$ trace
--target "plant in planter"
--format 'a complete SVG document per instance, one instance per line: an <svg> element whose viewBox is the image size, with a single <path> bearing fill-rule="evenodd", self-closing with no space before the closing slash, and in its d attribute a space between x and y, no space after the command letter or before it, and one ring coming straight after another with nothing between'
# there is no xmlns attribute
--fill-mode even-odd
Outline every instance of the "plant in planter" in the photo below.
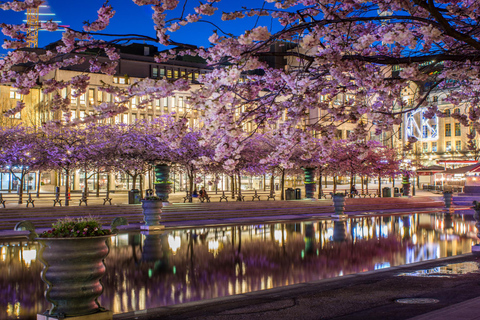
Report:
<svg viewBox="0 0 480 320"><path fill-rule="evenodd" d="M163 199L158 196L148 196L141 200L142 204L142 208L143 212L145 225L141 226L142 229L160 229L162 228L160 224L161 215L162 211L163 203L162 204Z"/></svg>
<svg viewBox="0 0 480 320"><path fill-rule="evenodd" d="M50 309L46 311L44 316L61 318L71 316L82 316L97 313L95 319L112 319L112 313L101 307L97 300L103 291L103 286L100 280L106 272L104 261L109 252L108 239L114 234L108 229L103 229L98 218L89 217L75 219L67 218L59 220L52 225L52 229L43 232L36 239L41 245L39 259L44 266L42 273L42 280L48 285L44 296L52 305ZM111 226L126 223L125 219L121 220L115 219Z"/></svg>
<svg viewBox="0 0 480 320"><path fill-rule="evenodd" d="M345 194L343 193L334 193L332 199L333 199L333 203L335 210L335 214L339 215L343 215L344 214L345 206Z"/></svg>

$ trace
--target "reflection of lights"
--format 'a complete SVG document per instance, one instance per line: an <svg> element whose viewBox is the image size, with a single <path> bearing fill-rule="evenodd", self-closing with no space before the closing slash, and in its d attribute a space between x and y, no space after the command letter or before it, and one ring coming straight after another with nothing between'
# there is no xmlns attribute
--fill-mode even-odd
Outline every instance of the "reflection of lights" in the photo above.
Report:
<svg viewBox="0 0 480 320"><path fill-rule="evenodd" d="M28 267L31 263L31 261L36 259L36 250L32 250L34 249L30 250L23 250L23 258L24 262Z"/></svg>
<svg viewBox="0 0 480 320"><path fill-rule="evenodd" d="M389 262L384 262L382 263L376 263L374 267L375 270L383 269L385 268L389 268L391 266Z"/></svg>
<svg viewBox="0 0 480 320"><path fill-rule="evenodd" d="M328 228L327 231L327 237L328 239L332 239L333 237L333 228Z"/></svg>
<svg viewBox="0 0 480 320"><path fill-rule="evenodd" d="M7 308L7 315L11 317L19 317L20 313L20 304L21 303L17 302L13 305L10 303L8 303Z"/></svg>
<svg viewBox="0 0 480 320"><path fill-rule="evenodd" d="M5 261L6 259L6 247L2 246L1 249L0 253L1 255L2 261Z"/></svg>
<svg viewBox="0 0 480 320"><path fill-rule="evenodd" d="M417 235L415 234L413 234L412 239L413 244L417 244Z"/></svg>
<svg viewBox="0 0 480 320"><path fill-rule="evenodd" d="M208 243L208 251L211 252L217 251L219 247L219 242L216 240L209 240Z"/></svg>
<svg viewBox="0 0 480 320"><path fill-rule="evenodd" d="M384 225L382 228L382 237L388 237L389 231L389 230L388 226Z"/></svg>
<svg viewBox="0 0 480 320"><path fill-rule="evenodd" d="M169 235L168 238L168 243L174 255L178 249L179 249L181 245L181 241L180 237L175 237L171 235Z"/></svg>
<svg viewBox="0 0 480 320"><path fill-rule="evenodd" d="M128 244L128 238L129 238L128 234L120 234L118 235L117 236L117 245L123 245L127 246Z"/></svg>
<svg viewBox="0 0 480 320"><path fill-rule="evenodd" d="M274 239L280 243L278 244L283 244L283 241L286 241L287 235L285 231L283 235L283 240L282 237L282 230L275 230L274 233Z"/></svg>

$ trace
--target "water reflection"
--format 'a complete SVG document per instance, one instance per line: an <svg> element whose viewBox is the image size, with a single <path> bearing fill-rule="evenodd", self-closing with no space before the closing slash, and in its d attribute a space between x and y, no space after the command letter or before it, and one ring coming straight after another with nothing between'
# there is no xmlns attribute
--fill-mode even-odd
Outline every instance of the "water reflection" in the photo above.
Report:
<svg viewBox="0 0 480 320"><path fill-rule="evenodd" d="M148 233L126 233L111 238L111 251L106 261L107 273L103 280L105 290L99 300L102 306L118 313L248 292L382 268L469 252L476 235L474 221L465 221L464 216L452 214L420 215L366 217L332 221L328 220L282 224L252 225L176 230ZM36 251L38 247L36 243L12 241L0 243L0 282L2 293L0 300L0 319L35 319L35 314L46 310L47 304L43 296L44 286L40 279L41 265L37 260Z"/></svg>

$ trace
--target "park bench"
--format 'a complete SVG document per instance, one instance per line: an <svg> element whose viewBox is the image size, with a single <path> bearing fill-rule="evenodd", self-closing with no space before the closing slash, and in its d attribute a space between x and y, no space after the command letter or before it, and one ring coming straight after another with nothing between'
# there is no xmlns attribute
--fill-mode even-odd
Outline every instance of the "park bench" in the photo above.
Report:
<svg viewBox="0 0 480 320"><path fill-rule="evenodd" d="M82 203L85 203L85 206L88 206L87 200L88 202L87 196L85 192L83 192L81 198L79 200L79 205L80 207Z"/></svg>
<svg viewBox="0 0 480 320"><path fill-rule="evenodd" d="M273 199L275 202L275 195L273 190L272 189L270 193L267 197L267 201L269 201L269 199Z"/></svg>
<svg viewBox="0 0 480 320"><path fill-rule="evenodd" d="M192 196L189 191L186 191L186 195L183 199L185 200L183 202L185 203L188 199L188 202L192 202Z"/></svg>
<svg viewBox="0 0 480 320"><path fill-rule="evenodd" d="M225 191L222 191L222 196L220 197L220 201L218 202L222 202L223 199L227 201L225 202L228 202L228 197L225 195Z"/></svg>
<svg viewBox="0 0 480 320"><path fill-rule="evenodd" d="M62 199L60 197L60 193L55 193L55 199L53 199L53 206L56 206L57 202L61 207L62 205Z"/></svg>
<svg viewBox="0 0 480 320"><path fill-rule="evenodd" d="M4 197L2 195L0 192L0 204L4 205L3 206L4 209L6 206L5 204L6 200L2 198Z"/></svg>
<svg viewBox="0 0 480 320"><path fill-rule="evenodd" d="M209 203L210 202L210 198L207 194L206 196L199 196L199 199L202 203L206 201Z"/></svg>
<svg viewBox="0 0 480 320"><path fill-rule="evenodd" d="M257 193L257 190L255 190L255 192L253 196L252 197L252 201L255 201L253 200L258 199L260 202L260 197Z"/></svg>
<svg viewBox="0 0 480 320"><path fill-rule="evenodd" d="M111 206L112 204L112 198L110 196L110 192L108 191L107 190L105 198L103 198L103 205L104 205L108 202Z"/></svg>
<svg viewBox="0 0 480 320"><path fill-rule="evenodd" d="M32 194L30 193L28 193L28 199L26 201L26 207L28 208L30 203L31 205L32 203L32 207L35 207L34 202L35 200L32 199Z"/></svg>
<svg viewBox="0 0 480 320"><path fill-rule="evenodd" d="M239 194L238 194L236 198L236 201L245 201L245 195Z"/></svg>

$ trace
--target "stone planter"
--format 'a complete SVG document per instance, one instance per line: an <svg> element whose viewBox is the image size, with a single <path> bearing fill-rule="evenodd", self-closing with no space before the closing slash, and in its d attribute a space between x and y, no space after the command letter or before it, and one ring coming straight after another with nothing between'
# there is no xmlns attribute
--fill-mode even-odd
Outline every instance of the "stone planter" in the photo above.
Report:
<svg viewBox="0 0 480 320"><path fill-rule="evenodd" d="M445 208L450 209L452 202L452 193L450 192L443 192L443 197L445 205Z"/></svg>
<svg viewBox="0 0 480 320"><path fill-rule="evenodd" d="M46 311L44 315L59 318L73 316L83 316L96 313L95 319L112 318L112 313L99 306L97 299L103 292L103 286L100 280L106 272L104 261L109 252L108 241L112 235L93 237L63 238L39 238L35 239L41 244L39 259L43 264L42 279L47 285L44 298L52 304L50 309Z"/></svg>
<svg viewBox="0 0 480 320"><path fill-rule="evenodd" d="M314 194L315 192L316 186L314 182L315 172L315 168L303 168L305 176L305 197L308 199L313 199L315 198Z"/></svg>
<svg viewBox="0 0 480 320"><path fill-rule="evenodd" d="M161 229L162 227L160 224L162 209L163 205L161 200L142 200L142 206L145 224L140 228L145 229Z"/></svg>
<svg viewBox="0 0 480 320"><path fill-rule="evenodd" d="M347 237L346 221L344 220L336 220L338 221L334 221L333 236L333 241L338 242L346 241Z"/></svg>
<svg viewBox="0 0 480 320"><path fill-rule="evenodd" d="M410 183L404 183L403 186L403 195L406 196L410 196L410 187L411 187Z"/></svg>
<svg viewBox="0 0 480 320"><path fill-rule="evenodd" d="M333 195L333 203L336 215L342 215L344 214L345 206L345 196L343 195Z"/></svg>

